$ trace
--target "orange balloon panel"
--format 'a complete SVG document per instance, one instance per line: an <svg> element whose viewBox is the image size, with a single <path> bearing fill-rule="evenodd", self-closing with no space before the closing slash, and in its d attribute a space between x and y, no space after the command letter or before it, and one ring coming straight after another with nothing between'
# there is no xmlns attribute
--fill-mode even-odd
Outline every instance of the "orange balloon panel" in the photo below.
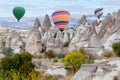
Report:
<svg viewBox="0 0 120 80"><path fill-rule="evenodd" d="M65 28L67 24L68 23L59 23L55 25L60 28Z"/></svg>
<svg viewBox="0 0 120 80"><path fill-rule="evenodd" d="M52 20L55 21L64 21L62 20L66 21L69 21L70 20L70 16L66 14L62 14L64 15L57 15L52 17Z"/></svg>

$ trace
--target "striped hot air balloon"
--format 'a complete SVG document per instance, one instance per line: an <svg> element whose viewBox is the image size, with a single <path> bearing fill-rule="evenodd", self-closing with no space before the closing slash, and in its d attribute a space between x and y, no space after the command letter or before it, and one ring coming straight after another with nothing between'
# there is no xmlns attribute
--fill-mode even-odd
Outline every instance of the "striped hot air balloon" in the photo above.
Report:
<svg viewBox="0 0 120 80"><path fill-rule="evenodd" d="M55 11L52 15L52 20L56 27L57 26L61 32L62 31L63 31L65 27L67 27L68 24L70 19L70 13L67 11Z"/></svg>
<svg viewBox="0 0 120 80"><path fill-rule="evenodd" d="M94 12L97 18L99 19L103 14L103 8L102 7L99 7L95 8Z"/></svg>

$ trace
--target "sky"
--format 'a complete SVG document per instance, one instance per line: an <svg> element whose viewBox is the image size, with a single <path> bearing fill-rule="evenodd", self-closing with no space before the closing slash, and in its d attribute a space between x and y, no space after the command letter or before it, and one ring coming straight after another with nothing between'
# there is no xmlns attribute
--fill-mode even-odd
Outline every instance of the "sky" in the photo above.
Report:
<svg viewBox="0 0 120 80"><path fill-rule="evenodd" d="M107 13L112 13L112 12L117 10L120 9L120 0L0 0L0 17L13 17L12 11L14 7L19 6L21 6L25 8L26 12L24 16L27 17L33 17L44 16L46 14L51 15L54 11L59 10L65 10L69 11L71 15L81 15L85 14L86 15L90 14L94 14L94 9L98 6L102 6L104 9L104 15L107 15Z"/></svg>

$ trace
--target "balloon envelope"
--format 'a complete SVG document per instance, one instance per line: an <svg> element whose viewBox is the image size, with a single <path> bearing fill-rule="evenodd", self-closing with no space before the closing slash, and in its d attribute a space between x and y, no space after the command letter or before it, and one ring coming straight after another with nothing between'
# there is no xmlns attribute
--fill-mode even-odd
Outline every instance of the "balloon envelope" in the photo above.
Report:
<svg viewBox="0 0 120 80"><path fill-rule="evenodd" d="M14 7L13 9L13 13L15 17L16 17L18 21L23 17L25 13L25 9L22 7Z"/></svg>
<svg viewBox="0 0 120 80"><path fill-rule="evenodd" d="M96 8L95 8L94 12L98 19L103 15L103 8L102 7L98 7Z"/></svg>
<svg viewBox="0 0 120 80"><path fill-rule="evenodd" d="M64 28L67 27L68 24L70 19L70 13L67 11L55 11L52 15L52 20L55 25L61 30L59 31L63 31Z"/></svg>

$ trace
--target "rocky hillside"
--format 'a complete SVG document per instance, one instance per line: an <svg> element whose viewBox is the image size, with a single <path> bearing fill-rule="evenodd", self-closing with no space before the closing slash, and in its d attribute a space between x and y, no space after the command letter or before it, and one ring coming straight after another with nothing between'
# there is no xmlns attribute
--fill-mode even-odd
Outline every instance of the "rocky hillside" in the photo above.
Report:
<svg viewBox="0 0 120 80"><path fill-rule="evenodd" d="M120 10L116 11L118 12L114 12L112 13L107 15L105 19L103 21L99 21L99 23L97 20L93 21L89 26L87 23L86 17L84 16L81 18L78 24L75 28L71 29L67 28L62 32L59 31L58 28L54 27L55 26L51 27L51 24L48 16L46 15L45 21L44 21L43 25L39 26L34 25L33 27L38 27L38 29L31 29L33 30L29 33L32 34L28 36L28 40L27 40L26 44L32 45L33 43L38 45L37 42L39 42L39 48L38 47L34 49L34 50L38 48L39 50L37 53L41 53L41 52L43 48L47 50L53 50L56 54L59 53L66 53L72 50L77 50L82 47L84 47L89 53L96 54L100 54L102 51L107 50L112 50L112 43L118 41L120 41L119 37L120 23ZM34 48L29 49L26 46L26 50L30 50ZM39 24L39 21L35 21L36 24ZM37 52L35 51L32 53L36 53ZM37 40L32 40L32 39L36 39ZM32 43L29 43L30 42Z"/></svg>
<svg viewBox="0 0 120 80"><path fill-rule="evenodd" d="M111 57L113 58L102 58L98 59L100 58L94 60L94 64L83 64L81 67L71 80L120 80L120 58L118 57L119 58L115 57ZM111 51L112 49L112 45L115 41L116 42L120 41L120 36L119 38L120 30L120 10L116 11L118 12L114 12L110 14L108 14L106 18L105 18L98 26L96 21L92 23L94 33L94 35L89 36L91 41L92 46L94 42L94 47L92 48L96 49L95 46L95 44L100 43L99 45L101 45L101 49L104 51L107 50ZM96 52L96 54L103 53L102 52L101 50L101 53L100 52Z"/></svg>
<svg viewBox="0 0 120 80"><path fill-rule="evenodd" d="M4 47L12 47L10 48L14 49L14 53L18 53L24 49L29 52L33 55L39 55L45 52L46 51L51 50L56 54L65 54L71 51L72 50L77 50L83 47L87 52L87 53L95 55L101 55L104 51L108 50L111 51L112 49L112 45L115 41L116 42L120 41L120 35L119 37L120 31L120 10L117 11L112 13L109 13L106 17L106 18L101 21L97 20L95 20L90 24L88 24L87 19L85 15L83 15L76 26L73 28L65 28L63 32L59 31L59 29L51 24L50 19L48 15L46 15L42 24L40 22L38 18L36 18L31 30L29 31L19 31L1 28L0 29L0 50ZM94 64L82 65L80 70L79 70L71 80L120 80L119 74L120 70L120 63L119 65L120 60L119 58L103 59L99 59L99 58L94 61Z"/></svg>
<svg viewBox="0 0 120 80"><path fill-rule="evenodd" d="M100 21L96 20L94 21L90 24L87 23L87 19L85 15L80 19L77 25L73 29L67 28L62 32L60 32L58 28L51 25L50 19L48 15L46 15L42 24L42 26L38 18L36 18L36 19L33 26L31 32L30 30L28 36L26 37L21 36L18 32L13 31L9 32L9 35L3 36L1 36L1 48L3 45L3 43L5 43L4 46L8 47L9 46L16 50L20 51L21 45L23 49L23 47L32 54L40 54L44 51L42 50L53 50L57 55L57 53L61 53L65 54L71 51L72 50L77 50L82 47L84 47L87 51L89 53L96 54L100 55L104 50L112 50L112 43L120 40L119 31L120 33L120 10L117 11L110 14L111 13L109 13L104 20Z"/></svg>
<svg viewBox="0 0 120 80"><path fill-rule="evenodd" d="M120 65L119 61L120 63L120 58L110 58L112 59L107 59L97 60L99 59L95 60L94 64L83 64L80 69L74 76L71 80L120 80Z"/></svg>

